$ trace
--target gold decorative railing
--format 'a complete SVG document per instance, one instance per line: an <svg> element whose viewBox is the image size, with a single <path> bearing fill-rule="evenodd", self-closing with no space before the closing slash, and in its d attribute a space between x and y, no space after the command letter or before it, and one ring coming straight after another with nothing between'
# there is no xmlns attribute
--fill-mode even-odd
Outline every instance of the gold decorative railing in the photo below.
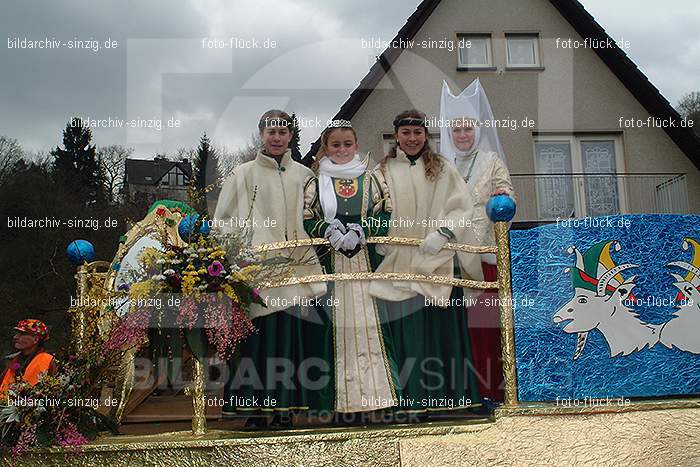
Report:
<svg viewBox="0 0 700 467"><path fill-rule="evenodd" d="M75 274L77 293L79 299L83 299L88 296L90 285L90 278L94 279L98 277L103 278L107 276L107 270L109 269L110 263L106 261L92 261L94 262L84 264L78 267L77 273ZM86 318L83 311L78 308L71 320L72 332L72 339L76 353L82 352L83 344L88 337L86 335Z"/></svg>
<svg viewBox="0 0 700 467"><path fill-rule="evenodd" d="M426 275L406 273L378 273L374 272L346 274L338 273L289 278L278 282L267 284L271 287L324 281L353 280L370 280L417 281L449 285L482 290L498 289L499 303L502 355L505 388L504 395L504 407L517 406L517 384L515 363L514 324L511 293L511 267L510 263L509 224L504 221L496 221L494 225L496 246L479 246L454 243L448 243L442 248L450 250L475 254L494 253L497 258L497 282L478 281L433 275ZM302 247L329 245L328 240L315 238L316 239L301 239L260 245L256 246L256 251L263 252ZM422 239L391 237L369 237L366 243L408 246L420 246Z"/></svg>
<svg viewBox="0 0 700 467"><path fill-rule="evenodd" d="M336 273L288 278L278 282L265 284L268 289L287 285L317 282L355 280L367 280L418 281L483 290L497 288L499 297L502 355L505 388L504 407L513 407L518 405L515 359L513 313L511 295L511 276L508 222L495 222L496 246L478 246L453 243L447 243L444 248L450 250L475 254L486 253L495 253L497 258L497 282L479 281L434 275L427 275L404 273L378 273L374 272L346 274ZM192 431L194 435L203 435L206 431L206 401L204 368L197 358L193 358L193 383L186 391L193 399ZM255 250L263 252L303 247L330 245L326 239L301 239L290 241L258 245ZM109 264L101 261L97 261L79 266L76 278L79 298L83 298L87 292L87 279L89 274L106 274L96 272L96 268ZM422 239L390 237L369 237L367 243L409 246L420 246ZM81 345L85 327L82 316L76 316L73 321L73 338L78 349ZM126 405L123 400L121 406Z"/></svg>

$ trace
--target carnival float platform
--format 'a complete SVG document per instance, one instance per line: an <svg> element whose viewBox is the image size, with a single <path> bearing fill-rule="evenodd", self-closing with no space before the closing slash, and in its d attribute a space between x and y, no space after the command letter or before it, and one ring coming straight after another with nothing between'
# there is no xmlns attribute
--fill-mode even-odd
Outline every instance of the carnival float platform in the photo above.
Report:
<svg viewBox="0 0 700 467"><path fill-rule="evenodd" d="M215 423L205 435L194 436L190 430L151 434L101 437L76 452L58 449L35 450L22 458L21 465L144 466L187 465L350 465L402 466L423 465L571 465L575 464L638 465L698 465L700 461L700 401L679 399L659 401L636 401L632 407L598 409L566 409L552 405L522 405L517 408L497 409L494 418L464 421L430 422L412 425L376 425L359 428L297 428L293 430L252 432L218 429ZM150 429L166 429L165 425L151 425Z"/></svg>
<svg viewBox="0 0 700 467"><path fill-rule="evenodd" d="M505 401L491 413L479 412L466 418L438 419L431 417L421 423L341 427L297 418L291 430L243 431L242 420L224 421L206 405L211 392L205 385L205 367L193 358L187 396L169 408L141 413L130 408L147 399L148 391L134 391L134 355L125 357L114 387L105 388L121 402L115 409L121 435L104 434L79 448L32 448L16 461L21 465L140 465L543 465L700 465L700 361L697 350L700 309L700 236L698 216L612 216L609 223L631 220L634 227L562 231L555 225L509 233L506 223L514 210L496 220L497 247L489 250L498 257L498 283L467 282L454 285L499 290ZM621 326L585 325L586 319L611 304L616 305L608 315L627 318ZM83 264L77 272L79 295L87 294L89 278L110 281L110 273L90 272L91 264ZM73 333L79 337L85 333L80 315L76 317ZM676 297L661 307L647 297ZM622 271L637 267L641 274L624 278ZM593 302L594 308L583 308L582 296ZM327 280L345 280L337 275L326 275ZM455 249L474 249L465 245L453 245ZM668 270L684 270L684 277ZM406 239L390 239L394 242L410 242ZM4 465L13 462L7 454Z"/></svg>

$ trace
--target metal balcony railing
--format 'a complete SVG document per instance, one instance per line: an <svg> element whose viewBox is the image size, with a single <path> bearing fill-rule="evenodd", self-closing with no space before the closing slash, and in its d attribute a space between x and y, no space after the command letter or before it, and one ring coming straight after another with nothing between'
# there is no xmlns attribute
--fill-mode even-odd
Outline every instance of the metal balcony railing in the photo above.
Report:
<svg viewBox="0 0 700 467"><path fill-rule="evenodd" d="M559 218L575 218L622 214L664 213L685 214L689 212L688 194L685 174L624 174L603 173L599 174L515 174L511 176L518 206L514 222L542 222L553 221Z"/></svg>

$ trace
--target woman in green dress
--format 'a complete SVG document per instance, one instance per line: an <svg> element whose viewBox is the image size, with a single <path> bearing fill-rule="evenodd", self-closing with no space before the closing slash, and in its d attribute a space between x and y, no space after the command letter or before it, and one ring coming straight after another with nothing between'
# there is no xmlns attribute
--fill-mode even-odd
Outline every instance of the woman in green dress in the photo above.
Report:
<svg viewBox="0 0 700 467"><path fill-rule="evenodd" d="M384 259L377 269L378 273L401 273L410 275L435 275L444 277L483 280L479 256L443 248L447 242L476 244L471 221L473 217L473 202L458 171L432 151L428 143L425 113L414 110L399 113L393 122L397 144L383 160L380 167L389 190L393 209L388 236L422 239L420 246L383 245ZM376 297L386 326L385 338L393 343L401 379L402 393L397 409L411 413L447 413L481 404L473 365L471 348L467 326L467 308L477 293L473 290L418 280L377 280L371 281L370 293Z"/></svg>
<svg viewBox="0 0 700 467"><path fill-rule="evenodd" d="M246 416L248 428L261 428L267 426L267 415L272 414L272 427L291 427L292 413L300 411L332 411L332 350L329 343L330 323L322 307L315 301L326 293L326 284L322 282L275 287L261 290L260 295L266 306L252 305L251 316L258 331L241 344L239 361L231 363L231 375L224 392L223 417ZM253 246L309 238L304 229L302 214L310 209L304 194L304 187L315 185L315 176L310 169L292 160L289 148L293 125L291 117L283 111L271 110L262 115L258 125L263 146L254 160L237 166L224 183L216 209L215 225L223 231L232 231L247 221L251 231ZM293 275L297 277L322 274L320 264L310 259L306 247L289 250L275 250L268 254L298 259L293 266Z"/></svg>
<svg viewBox="0 0 700 467"><path fill-rule="evenodd" d="M329 239L331 246L321 256L327 273L364 273L372 271L379 261L373 245L367 245L366 237L386 235L390 218L391 202L381 172L369 173L368 168L369 155L362 157L358 152L357 136L348 120L335 120L321 135L322 148L313 167L318 172L318 184L311 187L306 196L313 200L314 212L306 216L305 225L310 236ZM329 302L332 315L335 379L335 410L342 421L348 422L355 417L343 414L375 411L394 406L397 400L397 371L390 344L384 338L376 301L369 293L370 280L337 280L333 286L332 297Z"/></svg>

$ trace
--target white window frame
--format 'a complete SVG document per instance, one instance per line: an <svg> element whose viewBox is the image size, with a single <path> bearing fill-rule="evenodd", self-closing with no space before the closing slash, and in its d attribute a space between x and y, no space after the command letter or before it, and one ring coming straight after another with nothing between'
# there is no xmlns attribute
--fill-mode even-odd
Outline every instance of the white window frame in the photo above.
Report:
<svg viewBox="0 0 700 467"><path fill-rule="evenodd" d="M585 174L583 170L583 161L581 151L581 143L589 141L611 140L614 142L616 173L620 175L626 173L624 162L622 135L615 133L584 134L586 135L567 134L563 135L545 134L537 134L532 141L532 151L536 176L542 174L539 169L536 144L544 142L568 142L570 146L572 174ZM574 210L578 218L587 216L585 185L583 177L578 177L573 180ZM628 205L624 177L617 177L617 188L619 208L620 213L626 213ZM542 196L536 183L537 208L538 220L555 220L543 218L540 212L541 204L539 200Z"/></svg>
<svg viewBox="0 0 700 467"><path fill-rule="evenodd" d="M161 180L161 185L166 186L174 187L183 186L187 186L187 177L183 170L176 166L175 166L165 174ZM180 180L182 180L182 184L177 183ZM169 182L174 181L174 184Z"/></svg>
<svg viewBox="0 0 700 467"><path fill-rule="evenodd" d="M537 33L505 33L506 59L506 68L542 68L542 63L540 57L539 34ZM522 39L527 38L532 39L534 64L516 64L510 62L510 39Z"/></svg>
<svg viewBox="0 0 700 467"><path fill-rule="evenodd" d="M457 52L457 63L458 69L491 69L495 67L493 54L492 33L457 33L457 45L463 39L467 41L470 41L474 39L484 39L486 46L486 54L488 63L484 64L473 64L463 63L461 59L462 55L461 52L462 48L458 47L456 48Z"/></svg>

